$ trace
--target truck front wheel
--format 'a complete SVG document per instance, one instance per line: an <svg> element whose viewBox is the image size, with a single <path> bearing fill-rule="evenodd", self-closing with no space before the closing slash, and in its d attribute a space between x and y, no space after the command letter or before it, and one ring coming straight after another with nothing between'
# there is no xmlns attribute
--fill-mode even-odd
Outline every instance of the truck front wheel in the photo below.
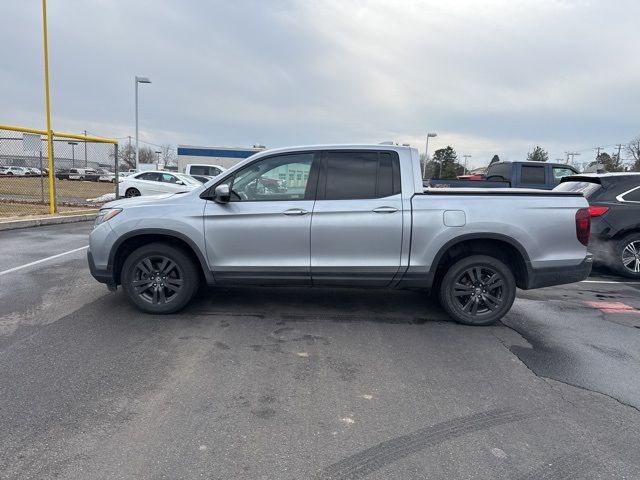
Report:
<svg viewBox="0 0 640 480"><path fill-rule="evenodd" d="M152 243L138 248L127 257L124 263L121 274L122 286L129 300L137 307L145 312L157 314L166 314L175 312L181 309L189 302L196 292L199 284L199 275L192 259L180 249L167 244L159 243Z"/></svg>
<svg viewBox="0 0 640 480"><path fill-rule="evenodd" d="M462 259L454 263L448 270L442 280L439 291L439 300L442 306L453 319L460 323L479 326L492 324L503 317L510 309L515 299L516 287L514 277L508 266L496 258L484 255L474 255Z"/></svg>

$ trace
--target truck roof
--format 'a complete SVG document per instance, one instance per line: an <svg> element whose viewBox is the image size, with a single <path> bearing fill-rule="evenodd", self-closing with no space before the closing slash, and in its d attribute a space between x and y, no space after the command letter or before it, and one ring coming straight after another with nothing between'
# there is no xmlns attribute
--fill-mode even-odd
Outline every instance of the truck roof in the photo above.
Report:
<svg viewBox="0 0 640 480"><path fill-rule="evenodd" d="M323 150L382 150L405 151L415 149L415 147L397 145L379 144L317 144L315 145L306 145L275 148L260 151L259 154L270 153L287 153L292 151Z"/></svg>

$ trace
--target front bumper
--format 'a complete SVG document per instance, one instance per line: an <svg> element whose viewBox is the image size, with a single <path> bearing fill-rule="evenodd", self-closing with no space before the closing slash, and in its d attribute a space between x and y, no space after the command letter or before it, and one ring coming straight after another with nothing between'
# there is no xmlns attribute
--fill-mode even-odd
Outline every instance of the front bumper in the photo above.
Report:
<svg viewBox="0 0 640 480"><path fill-rule="evenodd" d="M95 264L92 254L89 249L87 252L87 257L89 268L91 274L98 282L106 284L109 290L116 290L117 286L114 280L112 270L109 265L106 269L98 269Z"/></svg>
<svg viewBox="0 0 640 480"><path fill-rule="evenodd" d="M588 278L591 272L593 264L593 256L588 253L584 260L579 264L575 266L548 267L546 268L531 268L528 278L527 289L532 289L564 284L579 282Z"/></svg>

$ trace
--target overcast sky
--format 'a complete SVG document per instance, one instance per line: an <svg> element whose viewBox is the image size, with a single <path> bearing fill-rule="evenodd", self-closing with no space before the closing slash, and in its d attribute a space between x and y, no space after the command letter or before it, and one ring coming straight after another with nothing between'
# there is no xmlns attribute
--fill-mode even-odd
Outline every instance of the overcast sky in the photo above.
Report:
<svg viewBox="0 0 640 480"><path fill-rule="evenodd" d="M82 131L115 138L134 134L134 74L149 76L154 84L140 86L140 137L152 143L245 146L261 143L270 147L315 143L408 142L423 151L426 131L437 132L428 150L452 145L460 155L471 154L471 165L484 165L494 153L511 160L522 159L536 143L548 149L551 159L561 158L568 149L582 151L581 161L591 160L596 146L611 146L640 134L639 2L635 0L394 0L236 0L232 1L160 0L48 0L53 130ZM41 5L40 0L2 1L0 76L0 122L44 128Z"/></svg>

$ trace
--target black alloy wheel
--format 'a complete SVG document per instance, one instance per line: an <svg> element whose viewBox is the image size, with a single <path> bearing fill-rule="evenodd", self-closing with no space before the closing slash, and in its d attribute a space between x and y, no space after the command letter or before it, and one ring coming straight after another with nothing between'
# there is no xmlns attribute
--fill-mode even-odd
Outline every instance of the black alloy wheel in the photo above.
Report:
<svg viewBox="0 0 640 480"><path fill-rule="evenodd" d="M458 322L470 325L488 325L502 318L510 309L515 298L515 280L509 268L501 261L493 257L481 255L477 255L461 259L450 267L444 277L440 288L439 297L442 306Z"/></svg>

